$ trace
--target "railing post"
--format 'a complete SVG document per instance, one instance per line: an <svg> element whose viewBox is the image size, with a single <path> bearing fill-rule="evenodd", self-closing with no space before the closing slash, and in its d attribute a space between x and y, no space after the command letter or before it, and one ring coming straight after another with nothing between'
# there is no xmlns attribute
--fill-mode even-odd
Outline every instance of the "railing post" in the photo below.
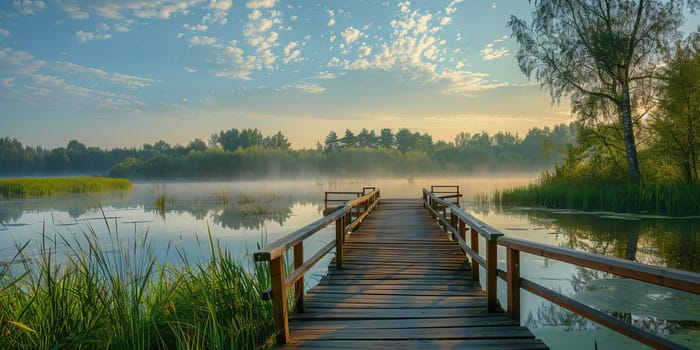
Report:
<svg viewBox="0 0 700 350"><path fill-rule="evenodd" d="M270 260L270 267L271 283L273 307L275 323L278 332L277 335L277 344L284 344L288 343L289 339L288 315L285 284L285 274L284 269L283 256Z"/></svg>
<svg viewBox="0 0 700 350"><path fill-rule="evenodd" d="M341 269L343 268L343 261L344 257L343 250L345 231L345 222L346 214L336 219L336 268Z"/></svg>
<svg viewBox="0 0 700 350"><path fill-rule="evenodd" d="M470 227L470 231L471 247L478 255L479 252L479 237L478 233L475 229ZM479 281L480 267L479 263L475 259L471 259L472 277L472 281Z"/></svg>
<svg viewBox="0 0 700 350"><path fill-rule="evenodd" d="M486 256L486 283L487 307L489 312L494 312L498 311L497 288L497 237L492 237L486 240L486 249L487 247Z"/></svg>
<svg viewBox="0 0 700 350"><path fill-rule="evenodd" d="M304 312L305 306L304 276L300 276L302 277L295 283L295 312ZM293 250L294 254L294 265L295 269L300 268L304 263L304 252L303 241L295 245Z"/></svg>
<svg viewBox="0 0 700 350"><path fill-rule="evenodd" d="M520 271L519 267L520 263L520 255L518 250L507 247L507 291L508 313L509 317L519 323L520 321Z"/></svg>

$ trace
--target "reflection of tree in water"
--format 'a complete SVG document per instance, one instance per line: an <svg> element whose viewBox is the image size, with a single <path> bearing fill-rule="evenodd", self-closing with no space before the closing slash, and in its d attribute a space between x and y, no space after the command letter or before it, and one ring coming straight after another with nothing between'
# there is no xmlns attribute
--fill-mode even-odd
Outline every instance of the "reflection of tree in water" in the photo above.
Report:
<svg viewBox="0 0 700 350"><path fill-rule="evenodd" d="M606 288L607 282L597 283L590 283L594 281L609 280L620 278L605 272L578 267L575 274L571 277L570 283L574 292L572 296L575 299L583 293L596 293L597 289L613 295L605 297L598 296L600 304L609 306L599 306L599 310L648 332L661 335L668 335L677 333L684 330L700 330L700 322L693 320L667 320L662 318L645 315L636 315L633 310L619 310L629 308L629 304L646 305L656 302L649 297L647 292L633 293L627 288ZM563 331L582 331L596 329L600 326L584 317L545 301L536 311L536 315L530 312L526 318L525 325L532 328L543 327L563 327ZM638 285L632 284L632 288L638 288L642 291L647 287L640 281ZM673 307L684 308L682 304ZM620 303L623 299L626 303ZM621 304L628 305L620 307Z"/></svg>
<svg viewBox="0 0 700 350"><path fill-rule="evenodd" d="M565 234L567 238L562 245L569 248L661 266L666 266L687 271L700 272L700 219L654 218L642 218L619 216L611 218L601 214L565 214L542 210L532 210L528 211L513 211L508 214L527 217L533 225L541 225Z"/></svg>
<svg viewBox="0 0 700 350"><path fill-rule="evenodd" d="M213 222L227 228L238 230L242 228L250 230L258 230L262 229L266 221L277 222L281 227L291 214L291 207L294 203L290 200L281 200L267 203L259 203L240 205L227 205L221 210L212 213L212 218Z"/></svg>
<svg viewBox="0 0 700 350"><path fill-rule="evenodd" d="M561 246L583 251L651 264L698 272L700 268L700 219L665 219L622 217L605 218L600 214L564 214L547 211L520 211L515 215L526 215L532 225L543 226L561 233L566 237ZM619 308L619 301L624 300L641 306L656 303L645 293L631 293L630 289L617 288L605 290L613 302L607 306L603 301L600 307L601 311L651 333L663 335L675 334L681 331L692 331L700 329L700 322L693 320L669 320L658 317L636 314L634 310ZM528 315L525 322L528 327L564 327L564 331L575 331L590 330L600 326L585 318L556 305L545 303L535 312ZM595 294L595 288L601 288L604 283L593 285L591 281L618 278L608 273L578 267L570 282L574 293L572 297L576 299L578 294L586 292ZM640 283L639 288L646 288Z"/></svg>

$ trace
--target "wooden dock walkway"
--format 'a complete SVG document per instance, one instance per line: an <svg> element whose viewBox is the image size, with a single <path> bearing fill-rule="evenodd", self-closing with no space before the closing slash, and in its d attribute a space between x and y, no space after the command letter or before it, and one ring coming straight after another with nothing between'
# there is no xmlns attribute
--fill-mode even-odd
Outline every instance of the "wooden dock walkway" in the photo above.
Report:
<svg viewBox="0 0 700 350"><path fill-rule="evenodd" d="M469 348L480 349L547 349L546 345L502 312L492 313L487 312L485 292L473 281L464 254L457 243L448 239L448 235L435 222L420 200L382 199L381 203L356 231L348 236L345 243L343 269L337 269L331 264L327 275L306 294L304 313L292 313L288 319L292 342L279 347L291 349L385 349L390 348L435 349Z"/></svg>

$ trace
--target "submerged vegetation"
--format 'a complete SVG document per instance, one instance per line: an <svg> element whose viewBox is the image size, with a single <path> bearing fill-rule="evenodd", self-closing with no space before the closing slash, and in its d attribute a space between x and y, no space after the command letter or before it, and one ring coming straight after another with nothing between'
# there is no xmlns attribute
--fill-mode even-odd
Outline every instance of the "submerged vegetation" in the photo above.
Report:
<svg viewBox="0 0 700 350"><path fill-rule="evenodd" d="M0 179L0 199L26 198L35 197L43 197L66 194L77 193L96 193L110 191L127 191L132 189L131 183L125 179L97 177L78 177L76 178L31 178L9 179Z"/></svg>
<svg viewBox="0 0 700 350"><path fill-rule="evenodd" d="M0 332L4 349L82 349L251 349L267 347L275 333L271 303L262 300L262 292L270 282L264 265L254 265L254 274L249 273L234 259L229 251L213 241L209 233L209 256L207 261L195 262L178 252L182 261L180 265L162 264L157 260L146 235L137 242L126 242L111 234L111 243L116 250L106 250L104 242L99 242L96 233L92 229L78 238L58 237L44 238L36 257L26 257L27 245L22 248L14 260L0 267ZM67 257L62 262L57 246L67 246Z"/></svg>

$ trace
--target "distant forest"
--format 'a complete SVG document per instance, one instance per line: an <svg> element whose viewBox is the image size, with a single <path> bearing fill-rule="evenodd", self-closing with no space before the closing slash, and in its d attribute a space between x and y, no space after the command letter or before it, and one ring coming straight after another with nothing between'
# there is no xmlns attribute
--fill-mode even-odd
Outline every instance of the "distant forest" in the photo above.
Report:
<svg viewBox="0 0 700 350"><path fill-rule="evenodd" d="M340 136L333 130L313 149L294 150L282 132L266 136L256 129L231 129L213 134L208 141L196 139L185 145L171 145L161 140L153 144L145 144L139 148L124 148L104 149L97 147L89 147L77 140L71 140L66 146L52 149L26 146L16 139L7 137L0 138L0 176L7 177L25 176L104 175L134 179L238 179L263 177L280 177L291 178L311 176L332 176L336 177L379 176L464 175L494 172L531 172L551 168L562 159L569 144L575 144L576 126L560 124L552 128L533 128L523 137L506 132L499 132L493 135L483 132L474 134L459 132L452 142L434 141L431 135L402 128L395 133L386 127L377 134L374 130L363 129L356 134L348 129Z"/></svg>

